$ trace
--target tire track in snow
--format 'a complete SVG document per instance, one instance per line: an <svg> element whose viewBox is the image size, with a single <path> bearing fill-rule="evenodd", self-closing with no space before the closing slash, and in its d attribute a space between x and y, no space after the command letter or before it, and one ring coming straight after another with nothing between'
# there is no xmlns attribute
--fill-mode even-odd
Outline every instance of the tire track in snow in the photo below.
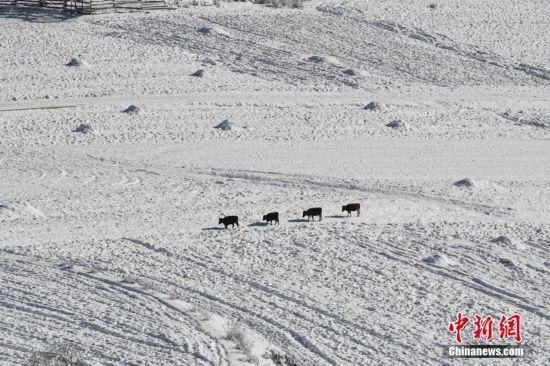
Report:
<svg viewBox="0 0 550 366"><path fill-rule="evenodd" d="M29 315L33 315L45 318L56 320L62 323L67 323L71 320L58 314L32 309L35 307L40 307L32 304L18 304L7 301L6 298L8 297L7 293L2 295L3 300L0 300L0 307L7 309L12 309Z"/></svg>
<svg viewBox="0 0 550 366"><path fill-rule="evenodd" d="M326 362L331 365L339 365L334 359L327 355L303 336L279 322L255 311L230 302L219 297L169 280L164 280L164 282L176 288L184 290L189 293L195 294L200 301L204 301L206 299L230 309L236 310L240 313L245 314L261 321L267 324L277 332L284 334L286 339L291 339L306 350L314 354Z"/></svg>
<svg viewBox="0 0 550 366"><path fill-rule="evenodd" d="M128 175L123 174L121 178L121 180L116 183L113 184L113 186L130 186L142 183L140 178L131 179Z"/></svg>
<svg viewBox="0 0 550 366"><path fill-rule="evenodd" d="M28 170L32 172L37 172L37 175L31 173L31 177L34 179L39 181L45 178L47 174L47 173L45 170L36 168L32 168Z"/></svg>
<svg viewBox="0 0 550 366"><path fill-rule="evenodd" d="M61 169L60 171L59 169L59 174L55 177L52 180L52 181L57 182L59 182L64 179L67 175L67 171L63 169Z"/></svg>
<svg viewBox="0 0 550 366"><path fill-rule="evenodd" d="M250 315L267 322L279 330L283 330L293 339L304 348L322 358L329 364L334 365L339 365L335 360L323 352L304 337L291 329L284 326L282 324L246 308L231 303L216 296L175 283L170 281L169 283L176 288L183 288L187 291L193 292L200 295L201 297L209 299L222 304L231 308L236 309L245 314ZM247 280L245 281L232 274L222 270L210 268L207 264L195 259L182 255L173 253L163 249L159 250L152 244L143 242L139 240L124 238L126 240L139 245L145 248L177 259L183 263L190 262L205 269L212 271L232 279L238 283L244 282L259 290L265 291L265 287Z"/></svg>
<svg viewBox="0 0 550 366"><path fill-rule="evenodd" d="M409 258L416 258L418 253L413 251L408 251L401 248L396 250L392 243L380 240L375 243L385 245L387 251L380 251L378 246L373 244L372 246L356 243L359 246L393 261L397 261L405 265L414 267L431 272L437 275L446 277L450 279L461 283L468 287L481 292L498 300L507 302L545 319L550 321L550 316L545 312L546 308L541 305L532 305L530 300L524 297L502 289L497 286L490 284L486 281L458 270L446 268L435 265L424 264L419 261Z"/></svg>
<svg viewBox="0 0 550 366"><path fill-rule="evenodd" d="M369 193L415 200L421 200L444 205L458 206L464 209L485 214L491 214L499 216L510 216L510 209L501 207L462 201L457 199L450 198L446 198L419 193L408 192L404 190L395 189L373 188L359 185L345 180L332 178L321 178L303 175L241 170L232 170L212 169L208 170L200 169L192 169L192 174L203 176L207 176L220 177L250 181L260 184L283 187L299 188L305 186L312 186L320 188L326 188L355 191Z"/></svg>
<svg viewBox="0 0 550 366"><path fill-rule="evenodd" d="M269 295L273 295L284 301L291 303L295 306L301 307L351 328L355 328L381 340L387 342L388 338L372 329L361 326L353 322L339 316L329 311L307 303L304 301L285 294L280 291L241 277L220 269L210 267L207 263L187 256L170 252L163 248L158 249L157 246L134 239L123 238L126 240L142 246L147 249L163 254L178 260L178 263L192 263L207 270L218 274L225 278L230 278L236 283L243 283L258 291ZM338 365L338 362L323 352L306 338L293 330L269 318L269 323L279 327L292 336L293 339L310 351L325 359L329 364ZM267 318L256 313L251 310L228 302L212 295L207 295L209 299L214 300L228 306L236 309L248 315L253 315L257 318L266 321ZM312 319L300 314L300 318L305 320L322 328L326 327ZM392 339L392 342L407 350L410 346ZM191 291L205 295L206 293L186 287L186 291ZM357 340L352 340L353 342L365 347L369 346ZM173 286L181 288L183 286L171 282ZM338 334L338 330L330 329L331 333ZM396 357L394 354L386 353L387 356ZM434 357L432 361L438 361ZM400 360L405 362L405 359Z"/></svg>
<svg viewBox="0 0 550 366"><path fill-rule="evenodd" d="M6 253L2 258L2 273L10 282L3 281L4 286L0 287L0 308L15 310L15 315L11 319L19 318L22 311L25 315L18 320L17 324L31 321L54 331L58 329L86 329L103 334L98 339L98 345L107 340L116 347L122 348L126 351L131 350L126 346L130 342L135 344L141 355L143 347L152 347L154 354L163 354L166 359L173 358L174 351L186 356L188 360L192 355L180 344L167 337L159 336L155 333L143 333L144 319L133 319L129 324L127 315L136 318L132 305L138 305L143 312L152 309L139 298L125 289L110 293L115 295L106 302L100 301L104 298L92 289L103 289L107 287L97 285L98 281L80 275L72 270L73 266L59 265L43 261L42 257L30 256L36 260L28 261L26 255ZM56 299L60 295L82 300L82 295L91 302L98 303L100 309L114 306L122 310L121 319L125 319L122 325L113 322L111 316L102 317L95 313L96 309L91 313L80 313L83 309L77 304L65 298L63 303L78 308L77 312L69 312L46 305L28 303L43 291L49 296L52 292L57 294ZM43 286L30 297L9 290L13 288L34 286L38 283L37 278L49 280L48 286ZM198 364L206 364L214 366L229 366L224 362L213 362L204 356ZM118 364L122 360L118 358L113 358L107 354L99 355L103 361L109 360ZM34 342L36 335L26 334L23 339ZM147 313L147 317L152 315L171 316L167 311L152 314ZM76 343L89 344L85 339L70 339ZM8 315L6 325L14 324ZM0 328L4 325L4 319L0 316ZM170 322L179 321L174 316ZM37 345L45 341L39 337L40 341ZM15 254L17 259L10 259ZM5 288L7 293L1 294ZM147 325L152 320L147 319ZM32 350L24 351L30 354ZM12 312L4 311L7 315ZM15 328L10 330L16 332ZM121 294L125 295L122 299Z"/></svg>
<svg viewBox="0 0 550 366"><path fill-rule="evenodd" d="M135 287L127 286L121 283L108 278L96 276L89 273L81 272L72 272L78 275L84 276L93 280L107 284L117 289L122 289L126 291L134 292L146 297L152 298L164 306L182 315L191 321L199 331L210 338L215 346L209 347L219 359L217 364L203 357L200 358L215 366L220 366L231 365L230 361L227 355L227 351L224 346L220 343L220 339L215 337L210 333L204 330L199 320L195 318L186 310L172 302L162 297L167 295L155 294ZM132 239L126 239L131 241L135 243ZM151 247L144 246L148 248L153 248ZM161 251L159 252L163 253L165 252Z"/></svg>

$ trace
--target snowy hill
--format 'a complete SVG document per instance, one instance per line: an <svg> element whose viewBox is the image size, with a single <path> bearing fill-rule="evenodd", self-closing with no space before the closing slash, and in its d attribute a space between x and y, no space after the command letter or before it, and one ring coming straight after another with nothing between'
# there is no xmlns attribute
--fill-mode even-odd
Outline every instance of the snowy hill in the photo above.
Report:
<svg viewBox="0 0 550 366"><path fill-rule="evenodd" d="M548 56L550 9L545 0L457 1L311 0L301 9L276 8L237 2L156 12L75 16L40 10L0 9L0 305L0 365L18 365L69 353L83 365L404 365L547 364L549 355L550 283L550 63ZM443 358L444 349L454 341L446 326L459 311L469 314L521 314L526 358L513 360L466 360ZM301 212L311 207L323 207L323 221L307 222ZM360 201L362 215L346 218L341 206ZM224 230L218 218L238 214L240 227ZM261 217L271 211L279 211L281 225L265 226Z"/></svg>

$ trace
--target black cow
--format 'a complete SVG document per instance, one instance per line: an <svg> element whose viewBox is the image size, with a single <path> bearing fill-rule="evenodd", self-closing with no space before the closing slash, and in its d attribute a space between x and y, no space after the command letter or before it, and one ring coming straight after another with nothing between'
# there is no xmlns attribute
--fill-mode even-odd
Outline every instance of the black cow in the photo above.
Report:
<svg viewBox="0 0 550 366"><path fill-rule="evenodd" d="M263 216L263 220L267 222L267 224L274 222L278 225L279 225L279 213L277 212L272 212L265 215Z"/></svg>
<svg viewBox="0 0 550 366"><path fill-rule="evenodd" d="M360 204L358 203L353 203L349 204L342 206L342 212L347 211L348 214L346 215L349 217L353 211L357 211L357 216L360 216Z"/></svg>
<svg viewBox="0 0 550 366"><path fill-rule="evenodd" d="M232 225L233 228L236 224L236 226L239 226L238 220L238 216L227 216L223 218L220 218L219 220L219 224L223 224L227 230L228 225Z"/></svg>
<svg viewBox="0 0 550 366"><path fill-rule="evenodd" d="M305 211L303 211L303 217L308 217L308 223L311 217L314 222L315 217L318 216L319 216L319 221L323 220L322 219L322 208L318 207L314 208L311 208Z"/></svg>

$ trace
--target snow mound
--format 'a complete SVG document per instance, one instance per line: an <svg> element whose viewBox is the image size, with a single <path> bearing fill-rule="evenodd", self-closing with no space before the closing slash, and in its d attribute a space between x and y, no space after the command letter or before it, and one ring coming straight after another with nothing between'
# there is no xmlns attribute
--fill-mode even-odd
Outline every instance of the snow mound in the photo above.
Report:
<svg viewBox="0 0 550 366"><path fill-rule="evenodd" d="M228 120L224 120L219 124L214 127L214 128L223 130L224 131L235 129L235 128L234 124L230 121Z"/></svg>
<svg viewBox="0 0 550 366"><path fill-rule="evenodd" d="M133 105L129 105L125 110L122 111L125 113L135 115L142 114L142 109L137 106Z"/></svg>
<svg viewBox="0 0 550 366"><path fill-rule="evenodd" d="M510 268L514 268L516 267L515 263L511 260L506 258L499 258L499 263L503 264L505 266Z"/></svg>
<svg viewBox="0 0 550 366"><path fill-rule="evenodd" d="M81 124L72 132L77 132L85 134L93 133L93 128L88 124Z"/></svg>
<svg viewBox="0 0 550 366"><path fill-rule="evenodd" d="M199 29L198 32L204 35L215 35L230 36L230 34L226 31L220 28L216 27L203 27Z"/></svg>
<svg viewBox="0 0 550 366"><path fill-rule="evenodd" d="M191 76L196 77L202 78L205 74L205 70L204 69L200 69L191 74Z"/></svg>
<svg viewBox="0 0 550 366"><path fill-rule="evenodd" d="M394 120L390 122L385 126L395 129L407 129L408 127L408 125L400 120Z"/></svg>
<svg viewBox="0 0 550 366"><path fill-rule="evenodd" d="M4 217L4 216L12 218L17 217L42 217L45 215L41 211L31 205L27 202L18 203L17 201L13 203L0 203L0 218Z"/></svg>
<svg viewBox="0 0 550 366"><path fill-rule="evenodd" d="M341 8L341 4L329 4L321 3L323 4L316 6L316 10L320 12L339 16L344 14L343 10Z"/></svg>
<svg viewBox="0 0 550 366"><path fill-rule="evenodd" d="M213 60L209 58L205 58L202 62L203 62L203 65L212 65L214 66L218 64Z"/></svg>
<svg viewBox="0 0 550 366"><path fill-rule="evenodd" d="M67 66L72 67L89 67L89 64L82 60L77 58L71 58L69 62L65 65Z"/></svg>
<svg viewBox="0 0 550 366"><path fill-rule="evenodd" d="M209 34L213 32L212 28L204 27L203 27L199 29L198 32L204 34Z"/></svg>
<svg viewBox="0 0 550 366"><path fill-rule="evenodd" d="M379 103L374 101L370 101L363 109L365 110L374 111L378 111L382 109L384 107Z"/></svg>
<svg viewBox="0 0 550 366"><path fill-rule="evenodd" d="M508 245L512 245L513 243L511 239L509 237L505 236L500 236L496 238L491 240L492 244L493 243Z"/></svg>
<svg viewBox="0 0 550 366"><path fill-rule="evenodd" d="M460 187L464 187L468 188L476 186L473 180L469 178L465 178L454 183L453 182L454 186Z"/></svg>
<svg viewBox="0 0 550 366"><path fill-rule="evenodd" d="M340 66L340 62L335 58L327 56L311 55L313 56L310 56L306 59L308 62L320 64L330 64L334 66Z"/></svg>
<svg viewBox="0 0 550 366"><path fill-rule="evenodd" d="M502 117L508 120L513 122L519 126L530 126L545 129L550 129L550 117L544 114L540 113L527 114L522 111L514 112L509 110L499 114Z"/></svg>
<svg viewBox="0 0 550 366"><path fill-rule="evenodd" d="M325 62L325 58L321 56L319 56L313 55L315 56L310 56L307 60L307 61L317 63L321 63Z"/></svg>
<svg viewBox="0 0 550 366"><path fill-rule="evenodd" d="M445 255L440 253L437 253L423 259L421 260L429 264L435 265L441 267L447 267L455 265L456 263L450 259Z"/></svg>

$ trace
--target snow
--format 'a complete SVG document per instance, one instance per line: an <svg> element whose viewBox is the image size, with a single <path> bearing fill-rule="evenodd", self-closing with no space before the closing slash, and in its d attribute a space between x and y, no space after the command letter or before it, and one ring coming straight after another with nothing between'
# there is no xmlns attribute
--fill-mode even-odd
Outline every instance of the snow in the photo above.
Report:
<svg viewBox="0 0 550 366"><path fill-rule="evenodd" d="M423 261L432 265L440 267L448 267L456 265L456 263L455 263L444 254L438 253L434 254L434 255L424 258Z"/></svg>
<svg viewBox="0 0 550 366"><path fill-rule="evenodd" d="M545 0L449 1L444 2L383 0L310 0L299 10L232 2L214 6L76 17L43 10L0 10L0 324L0 365L19 365L59 344L71 347L85 364L240 365L271 365L270 352L294 359L298 365L474 365L480 362L442 358L443 346L453 342L447 324L458 312L499 316L521 313L527 354L522 360L499 360L497 364L545 364L549 347L550 143L550 91L548 55L550 9ZM227 337L227 326L236 322L254 345L245 351ZM302 210L322 206L324 215L321 222L302 222ZM240 228L225 230L216 223L223 214L239 215ZM361 216L346 218L340 206L354 201L362 204ZM279 211L280 225L258 225L264 214ZM92 67L66 67L74 56ZM454 183L468 177L472 188L457 188ZM385 125L398 120L412 128L390 128ZM73 132L87 124L95 133ZM206 77L189 76L201 69Z"/></svg>
<svg viewBox="0 0 550 366"><path fill-rule="evenodd" d="M27 202L14 202L12 203L0 203L0 217L5 217L10 218L22 216L32 216L30 217L45 216L42 212Z"/></svg>

